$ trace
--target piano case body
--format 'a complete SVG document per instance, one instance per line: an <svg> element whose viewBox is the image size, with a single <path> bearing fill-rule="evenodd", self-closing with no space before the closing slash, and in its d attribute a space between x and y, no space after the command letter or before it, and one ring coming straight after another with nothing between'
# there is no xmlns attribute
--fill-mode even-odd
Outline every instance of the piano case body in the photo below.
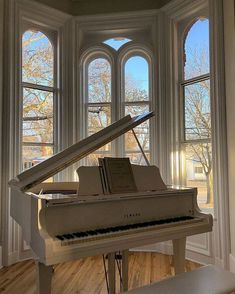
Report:
<svg viewBox="0 0 235 294"><path fill-rule="evenodd" d="M51 268L53 264L91 255L110 253L110 263L114 270L113 252L167 240L173 240L173 246L175 258L175 269L176 273L184 271L185 246L186 236L212 231L212 216L201 213L197 205L197 190L193 188L184 188L170 187L157 191L146 190L146 180L152 176L142 177L138 168L132 167L138 188L136 193L107 195L81 195L77 193L78 183L74 182L68 183L42 183L47 179L106 144L155 115L151 112L133 118L127 116L95 134L77 143L33 167L23 172L9 182L11 189L11 215L22 228L24 237L31 247L38 261L38 293L50 293L52 272ZM128 263L124 262L123 290L127 290L128 278ZM110 287L109 294L115 293L115 276L112 269L109 275Z"/></svg>

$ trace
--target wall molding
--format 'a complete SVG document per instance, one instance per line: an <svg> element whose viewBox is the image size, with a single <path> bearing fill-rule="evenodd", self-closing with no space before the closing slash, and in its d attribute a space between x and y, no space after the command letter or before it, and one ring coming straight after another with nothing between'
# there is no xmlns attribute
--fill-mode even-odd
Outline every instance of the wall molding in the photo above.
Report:
<svg viewBox="0 0 235 294"><path fill-rule="evenodd" d="M51 27L49 28L57 29L62 26L65 22L71 18L72 18L72 16L61 11L37 2L36 1L24 0L15 0L17 7L19 11L20 15L19 17L29 21L32 22L36 22L40 25L45 25ZM45 18L47 16L47 19L45 23ZM49 14L50 16L49 18L48 16Z"/></svg>
<svg viewBox="0 0 235 294"><path fill-rule="evenodd" d="M161 10L167 14L165 15L171 16L169 17L175 21L179 21L186 18L187 16L195 13L199 10L200 10L204 8L206 3L208 3L208 0L175 0L171 1L160 9Z"/></svg>
<svg viewBox="0 0 235 294"><path fill-rule="evenodd" d="M124 21L131 19L139 19L147 17L147 18L156 16L159 12L161 10L157 9L152 9L154 10L149 10L133 11L117 13L98 14L94 15L76 16L74 17L75 21L77 21L84 24L89 23L87 24L95 23L97 22L102 23L102 21L108 21L108 22L116 19L118 23L122 23Z"/></svg>
<svg viewBox="0 0 235 294"><path fill-rule="evenodd" d="M215 216L217 223L215 236L216 252L216 258L223 260L224 267L228 269L229 265L230 239L229 203L228 184L228 165L227 142L226 102L225 99L225 62L224 58L223 17L223 5L222 0L209 0L210 6L210 27L211 33L210 37L211 47L211 71L213 75L211 78L211 94L213 98L211 107L212 117L212 128L217 131L212 133L212 140L214 148L213 152L214 158L213 164L217 167L213 172L213 176L215 201Z"/></svg>

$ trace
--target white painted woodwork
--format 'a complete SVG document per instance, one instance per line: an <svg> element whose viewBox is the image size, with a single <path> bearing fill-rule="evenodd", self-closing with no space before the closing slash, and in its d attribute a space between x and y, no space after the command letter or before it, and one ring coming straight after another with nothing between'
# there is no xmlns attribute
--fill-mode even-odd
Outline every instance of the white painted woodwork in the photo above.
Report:
<svg viewBox="0 0 235 294"><path fill-rule="evenodd" d="M210 49L211 67L211 96L213 97L211 105L212 119L212 135L213 157L213 167L214 199L214 204L215 232L213 241L215 253L215 263L227 269L229 268L230 235L229 212L228 176L228 162L227 137L226 114L226 106L225 97L226 93L225 88L225 74L224 35L223 0L209 0L210 26L211 32L210 39L211 45Z"/></svg>
<svg viewBox="0 0 235 294"><path fill-rule="evenodd" d="M180 136L179 122L181 114L180 110L182 105L179 99L180 95L178 86L176 86L180 79L179 72L181 71L182 57L180 50L182 43L182 34L195 18L202 15L208 15L208 9L209 7L210 29L210 52L211 66L212 128L213 163L214 173L213 180L214 184L214 209L215 225L212 233L206 237L207 241L207 246L203 245L205 237L201 235L201 240L189 240L188 252L187 256L194 259L200 257L197 261L203 262L203 255L205 262L216 263L227 268L228 266L229 241L228 198L227 171L227 155L226 132L225 101L223 59L223 41L222 0L211 1L197 0L193 1L187 0L180 1L174 0L161 9L165 14L166 29L164 31L168 38L167 42L169 74L172 78L169 89L167 89L168 97L172 98L166 103L171 106L168 119L171 133L170 138L172 149L175 150L175 154L171 154L172 174L174 183L180 183L184 177L180 172L180 155L178 143ZM204 253L202 253L201 247L205 248ZM201 252L201 257L197 254Z"/></svg>
<svg viewBox="0 0 235 294"><path fill-rule="evenodd" d="M20 163L21 161L19 157L20 153L20 128L19 128L21 119L20 114L20 92L19 83L20 79L19 75L20 61L20 46L21 30L24 22L28 22L30 27L35 26L60 35L60 41L64 35L61 29L66 22L70 19L70 16L32 1L18 0L5 1L5 6L4 15L5 19L4 46L5 51L4 58L5 67L4 76L5 81L3 111L3 120L4 142L2 151L4 155L2 162L2 169L4 173L2 180L1 194L3 198L1 202L3 206L2 211L3 229L3 265L11 264L25 258L29 258L31 254L29 251L25 252L20 228L18 226L9 215L9 190L8 183L9 179L15 176L21 169ZM62 54L57 58L61 60ZM62 61L60 64L62 69Z"/></svg>
<svg viewBox="0 0 235 294"><path fill-rule="evenodd" d="M234 212L235 208L235 199L234 195L235 187L235 164L234 166L235 158L235 136L234 132L235 118L234 114L235 112L235 102L234 98L235 94L235 85L234 81L235 71L235 4L233 0L223 0L224 20L224 28L225 50L225 72L226 94L226 103L227 107L226 111L227 119L227 129L228 151L228 169L229 191L230 230L231 238L230 268L235 273L235 229L234 231L235 223L235 216Z"/></svg>

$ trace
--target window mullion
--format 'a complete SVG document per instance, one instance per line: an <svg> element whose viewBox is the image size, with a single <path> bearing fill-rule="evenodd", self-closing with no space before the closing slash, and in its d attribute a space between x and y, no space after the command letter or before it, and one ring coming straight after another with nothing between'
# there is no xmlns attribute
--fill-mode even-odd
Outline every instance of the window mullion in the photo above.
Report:
<svg viewBox="0 0 235 294"><path fill-rule="evenodd" d="M185 86L197 83L203 81L210 79L210 75L208 72L208 74L197 76L193 78L185 80L184 79L181 83L182 86Z"/></svg>
<svg viewBox="0 0 235 294"><path fill-rule="evenodd" d="M55 88L47 86L36 84L24 82L22 82L22 87L24 88L28 88L38 90L50 92L55 92L56 90Z"/></svg>

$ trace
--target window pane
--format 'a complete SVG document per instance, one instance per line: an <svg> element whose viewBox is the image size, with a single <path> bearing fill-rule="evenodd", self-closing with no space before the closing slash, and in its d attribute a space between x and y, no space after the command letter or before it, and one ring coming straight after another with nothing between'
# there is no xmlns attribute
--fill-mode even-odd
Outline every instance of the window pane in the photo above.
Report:
<svg viewBox="0 0 235 294"><path fill-rule="evenodd" d="M129 157L131 163L133 164L142 165L146 165L146 162L142 154L143 153L126 153L126 157ZM145 154L148 159L149 160L150 160L150 156L149 152L145 152Z"/></svg>
<svg viewBox="0 0 235 294"><path fill-rule="evenodd" d="M108 45L114 49L117 50L122 46L127 43L131 41L131 40L126 38L120 37L115 37L117 38L112 38L105 41L103 43Z"/></svg>
<svg viewBox="0 0 235 294"><path fill-rule="evenodd" d="M88 109L88 133L89 137L90 135L95 133L108 126L111 122L111 115L110 106L89 106Z"/></svg>
<svg viewBox="0 0 235 294"><path fill-rule="evenodd" d="M53 48L48 38L44 34L39 31L32 30L28 30L23 34L22 41L22 78L23 82L38 84L48 86L53 86L53 63L54 57L53 52Z"/></svg>
<svg viewBox="0 0 235 294"><path fill-rule="evenodd" d="M213 197L212 174L212 156L211 143L205 143L203 144L187 144L185 147L186 172L187 176L187 186L192 187L198 187L198 203L201 208L213 208Z"/></svg>
<svg viewBox="0 0 235 294"><path fill-rule="evenodd" d="M143 150L149 150L150 146L149 145L149 122L148 120L136 127L134 130L140 143ZM129 114L132 116L135 116L141 114L148 111L149 109L149 105L141 105L129 106L129 105L125 107L125 111L126 115ZM125 134L125 150L128 151L132 150L132 151L136 150L139 151L139 148L137 143L132 133L133 132L129 132Z"/></svg>
<svg viewBox="0 0 235 294"><path fill-rule="evenodd" d="M185 139L187 140L206 139L211 138L211 124L210 101L210 80L200 82L190 85L184 87L185 105Z"/></svg>
<svg viewBox="0 0 235 294"><path fill-rule="evenodd" d="M53 93L45 91L37 90L28 88L24 88L23 91L23 142L34 142L49 143L53 143Z"/></svg>
<svg viewBox="0 0 235 294"><path fill-rule="evenodd" d="M24 170L33 166L47 159L53 155L53 147L49 146L23 146L23 153L22 160L23 168Z"/></svg>
<svg viewBox="0 0 235 294"><path fill-rule="evenodd" d="M184 73L184 78L187 79L193 78L201 75L209 73L209 66L210 68L209 61L209 23L208 19L200 19L194 23L188 32L185 40L184 49L185 56Z"/></svg>
<svg viewBox="0 0 235 294"><path fill-rule="evenodd" d="M110 102L111 100L111 68L110 64L106 59L102 58L97 58L90 63L88 67L88 101L93 103L106 102Z"/></svg>
<svg viewBox="0 0 235 294"><path fill-rule="evenodd" d="M89 106L88 109L88 136L89 136L101 130L111 124L111 111L110 106ZM106 151L111 150L111 143L109 143L107 144L99 149L99 150Z"/></svg>
<svg viewBox="0 0 235 294"><path fill-rule="evenodd" d="M143 57L139 56L135 56L128 59L125 65L125 100L128 101L145 101L149 100L149 69L147 61Z"/></svg>

